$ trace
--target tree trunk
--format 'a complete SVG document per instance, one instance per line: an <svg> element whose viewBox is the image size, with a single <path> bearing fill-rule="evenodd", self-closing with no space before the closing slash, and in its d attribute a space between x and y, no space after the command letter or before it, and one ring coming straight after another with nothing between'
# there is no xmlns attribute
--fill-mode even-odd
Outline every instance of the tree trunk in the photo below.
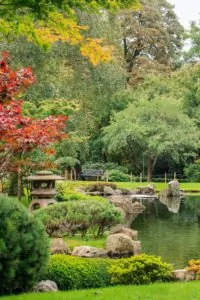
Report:
<svg viewBox="0 0 200 300"><path fill-rule="evenodd" d="M147 182L151 182L152 180L152 175L153 163L153 159L150 154L148 157L148 171L147 178Z"/></svg>
<svg viewBox="0 0 200 300"><path fill-rule="evenodd" d="M22 195L22 172L20 167L18 170L18 185L17 183L18 187L17 192L18 200L21 201Z"/></svg>

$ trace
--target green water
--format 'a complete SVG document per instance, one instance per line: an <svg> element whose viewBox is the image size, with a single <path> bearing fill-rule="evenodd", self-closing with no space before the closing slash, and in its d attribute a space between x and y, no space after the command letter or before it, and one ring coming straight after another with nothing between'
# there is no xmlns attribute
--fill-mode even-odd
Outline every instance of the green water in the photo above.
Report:
<svg viewBox="0 0 200 300"><path fill-rule="evenodd" d="M189 196L177 203L172 210L174 211L179 210L175 213L170 211L166 204L161 203L158 199L151 202L143 201L143 203L146 207L145 212L138 216L132 225L132 229L138 230L139 236L142 246L142 252L145 253L161 256L163 261L169 262L173 264L175 268L181 268L186 266L189 259L200 259L200 196Z"/></svg>

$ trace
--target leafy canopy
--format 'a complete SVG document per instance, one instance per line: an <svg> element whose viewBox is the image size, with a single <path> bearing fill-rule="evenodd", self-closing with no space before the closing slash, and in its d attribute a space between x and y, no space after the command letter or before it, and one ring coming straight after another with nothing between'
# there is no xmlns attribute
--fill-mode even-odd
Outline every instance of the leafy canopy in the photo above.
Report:
<svg viewBox="0 0 200 300"><path fill-rule="evenodd" d="M76 18L76 14L75 9L79 9L96 11L105 10L114 11L118 9L131 8L135 7L138 3L138 0L127 0L123 1L119 0L110 0L106 1L96 0L92 1L82 0L73 1L61 0L58 1L54 0L26 0L2 0L0 3L0 31L5 36L14 36L18 35L26 36L28 40L44 47L48 47L49 45L58 41L62 41L74 45L78 45L83 56L89 58L92 64L96 65L101 61L106 62L112 60L112 47L107 46L103 39L84 38L83 32L88 29L87 26L78 25Z"/></svg>
<svg viewBox="0 0 200 300"><path fill-rule="evenodd" d="M21 69L16 72L10 68L7 62L8 56L7 52L2 54L4 56L0 62L0 137L1 135L0 144L0 161L1 169L6 166L6 169L11 162L16 160L16 157L21 160L23 156L29 153L37 147L45 149L51 144L59 141L67 135L64 133L65 127L65 122L67 118L64 116L50 116L43 119L36 120L30 117L25 117L22 112L22 101L19 100L20 93L35 81L31 68Z"/></svg>
<svg viewBox="0 0 200 300"><path fill-rule="evenodd" d="M110 125L104 129L104 142L106 145L108 152L112 153L114 152L119 153L131 149L135 147L139 148L148 155L155 159L161 155L170 155L174 160L178 161L183 154L191 155L197 146L198 142L197 129L191 119L180 110L182 110L180 102L165 96L160 97L151 101L142 99L131 104L123 111L115 114L113 119Z"/></svg>

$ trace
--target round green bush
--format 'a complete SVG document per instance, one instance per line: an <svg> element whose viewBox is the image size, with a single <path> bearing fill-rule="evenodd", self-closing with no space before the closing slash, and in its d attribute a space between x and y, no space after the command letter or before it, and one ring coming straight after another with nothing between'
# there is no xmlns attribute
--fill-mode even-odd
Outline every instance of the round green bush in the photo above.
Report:
<svg viewBox="0 0 200 300"><path fill-rule="evenodd" d="M112 260L110 259L85 258L69 256L59 254L57 255L52 255L49 262L46 273L46 279L54 280L57 284L59 289L62 290L78 289L91 288L103 287L111 285L111 277L108 272L108 268L112 265Z"/></svg>
<svg viewBox="0 0 200 300"><path fill-rule="evenodd" d="M133 284L145 284L152 283L156 281L168 281L172 279L172 272L173 268L171 264L166 263L162 262L160 258L152 255L142 254L128 258L115 261L115 262L110 269L109 272L112 278L111 280L113 284L126 284L124 285Z"/></svg>
<svg viewBox="0 0 200 300"><path fill-rule="evenodd" d="M115 169L111 170L109 170L108 173L108 177L109 181L116 182L129 182L130 180L130 179L129 175L124 173L119 170ZM104 176L103 179L105 179Z"/></svg>
<svg viewBox="0 0 200 300"><path fill-rule="evenodd" d="M107 202L98 201L94 199L93 200L89 200L69 201L61 203L54 204L53 206L49 206L41 210L35 211L36 217L42 221L45 226L47 233L51 236L66 234L73 235L77 233L81 233L83 237L90 229L93 233L94 237L97 237L103 235L104 231L117 224L121 222L122 216L118 209L113 205Z"/></svg>
<svg viewBox="0 0 200 300"><path fill-rule="evenodd" d="M33 215L27 212L27 209L17 200L4 197L0 197L0 294L6 294L22 292L31 289L41 276L48 261L49 253L49 245L48 238L41 223L35 219Z"/></svg>

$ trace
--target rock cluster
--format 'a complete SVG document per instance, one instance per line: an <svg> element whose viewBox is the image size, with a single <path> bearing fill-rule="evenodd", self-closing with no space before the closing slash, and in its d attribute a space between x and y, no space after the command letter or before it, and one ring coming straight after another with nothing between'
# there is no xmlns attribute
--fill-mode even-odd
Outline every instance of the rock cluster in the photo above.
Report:
<svg viewBox="0 0 200 300"><path fill-rule="evenodd" d="M107 237L105 249L88 246L85 246L75 247L72 253L72 256L76 256L90 258L94 258L117 257L128 257L134 255L140 254L141 250L141 245L140 241L137 240L138 234L138 232L128 228L118 225L117 227L112 230L111 234Z"/></svg>
<svg viewBox="0 0 200 300"><path fill-rule="evenodd" d="M128 228L117 226L107 238L105 249L107 250L109 258L110 257L128 257L133 255L137 255L141 253L141 245L140 241L137 240L138 234L138 232Z"/></svg>
<svg viewBox="0 0 200 300"><path fill-rule="evenodd" d="M70 250L67 245L63 238L56 238L51 240L50 250L50 254L69 254L71 253Z"/></svg>
<svg viewBox="0 0 200 300"><path fill-rule="evenodd" d="M145 210L145 206L131 198L132 197L116 196L111 196L109 198L111 202L112 203L117 207L118 207L124 216L123 224L127 227L130 227L131 225L131 224L136 217Z"/></svg>

